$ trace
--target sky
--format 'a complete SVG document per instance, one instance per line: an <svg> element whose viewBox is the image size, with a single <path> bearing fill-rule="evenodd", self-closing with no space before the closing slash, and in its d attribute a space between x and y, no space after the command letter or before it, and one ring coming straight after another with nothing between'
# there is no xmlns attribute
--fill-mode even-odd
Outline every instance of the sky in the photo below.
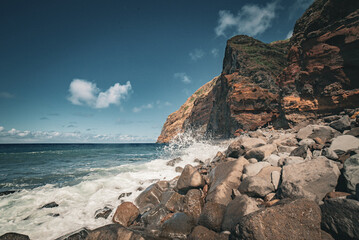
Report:
<svg viewBox="0 0 359 240"><path fill-rule="evenodd" d="M226 42L230 37L240 34L248 35L267 43L290 37L296 20L301 16L313 0L212 0L202 1L144 0L140 1L82 0L1 0L0 8L0 143L75 143L79 142L88 143L155 142L168 115L177 110L193 92L221 72Z"/></svg>

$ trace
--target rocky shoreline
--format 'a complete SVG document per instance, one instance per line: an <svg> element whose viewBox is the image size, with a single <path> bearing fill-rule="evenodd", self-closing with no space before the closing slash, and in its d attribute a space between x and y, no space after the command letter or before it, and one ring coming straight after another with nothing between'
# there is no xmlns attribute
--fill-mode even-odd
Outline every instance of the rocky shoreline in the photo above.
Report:
<svg viewBox="0 0 359 240"><path fill-rule="evenodd" d="M359 239L359 190L359 108L346 110L337 115L332 115L310 122L304 122L295 128L284 130L275 130L271 127L245 132L230 143L226 151L217 153L212 159L196 159L197 166L186 165L184 169L176 166L182 159L178 158L167 162L181 174L170 181L161 180L149 186L133 202L124 202L118 206L114 214L107 208L96 213L96 217L112 217L113 224L90 230L85 228L58 238L58 240L83 239L246 239ZM29 239L28 236L15 233L8 233L0 237L0 239ZM50 205L45 207L54 207L56 203Z"/></svg>

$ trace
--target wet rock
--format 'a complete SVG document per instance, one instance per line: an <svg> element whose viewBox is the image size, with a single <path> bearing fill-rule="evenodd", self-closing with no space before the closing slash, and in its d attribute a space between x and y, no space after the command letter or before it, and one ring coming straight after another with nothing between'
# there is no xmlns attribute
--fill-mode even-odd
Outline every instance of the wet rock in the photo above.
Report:
<svg viewBox="0 0 359 240"><path fill-rule="evenodd" d="M248 176L254 176L258 174L264 167L271 166L270 163L266 162L259 162L257 163L245 165L243 169L243 173L247 175Z"/></svg>
<svg viewBox="0 0 359 240"><path fill-rule="evenodd" d="M149 226L159 226L165 217L170 213L165 207L161 205L157 205L156 207L144 213L141 217L141 221L146 227Z"/></svg>
<svg viewBox="0 0 359 240"><path fill-rule="evenodd" d="M282 170L282 182L279 189L280 195L283 198L295 198L302 197L310 199L317 202L321 201L327 193L334 190L337 184L340 172L336 164L333 163L329 160L324 157L320 157L314 160L296 164L288 165L284 166Z"/></svg>
<svg viewBox="0 0 359 240"><path fill-rule="evenodd" d="M241 156L247 151L248 151L253 148L261 146L266 144L266 143L263 139L257 138L244 137L237 140L236 140L230 144L226 152L226 156L229 157L237 158Z"/></svg>
<svg viewBox="0 0 359 240"><path fill-rule="evenodd" d="M174 212L183 211L184 203L184 197L176 192L174 191L167 191L162 194L161 205L162 205L168 209L169 211Z"/></svg>
<svg viewBox="0 0 359 240"><path fill-rule="evenodd" d="M353 136L349 135L342 135L333 139L333 140L330 146L330 149L336 153L341 155L342 154L352 149L358 149L359 147L359 139Z"/></svg>
<svg viewBox="0 0 359 240"><path fill-rule="evenodd" d="M244 158L242 157L237 160L228 162L221 163L210 172L209 176L210 182L210 187L206 199L208 201L216 202L221 204L226 205L232 200L231 195L232 189L237 189L240 184L241 180L242 173L244 165L249 164L249 162Z"/></svg>
<svg viewBox="0 0 359 240"><path fill-rule="evenodd" d="M202 194L200 190L196 189L192 189L188 191L184 199L184 213L193 218L194 222L197 223L198 219L202 212L202 210L204 203L204 199L202 198Z"/></svg>
<svg viewBox="0 0 359 240"><path fill-rule="evenodd" d="M356 154L347 159L344 163L344 174L343 174L346 180L347 184L347 188L351 193L355 195L356 193L356 185L358 185L359 183L359 154Z"/></svg>
<svg viewBox="0 0 359 240"><path fill-rule="evenodd" d="M305 239L321 239L321 232L320 225L321 219L320 208L315 202L304 199L299 199L292 201L282 201L278 204L269 208L257 211L248 215L244 216L236 227L233 236L236 239L290 239L294 240Z"/></svg>
<svg viewBox="0 0 359 240"><path fill-rule="evenodd" d="M198 221L198 224L204 226L209 229L219 232L221 228L222 219L223 219L225 212L226 208L227 207L223 205L218 203L212 202L207 202L204 207Z"/></svg>
<svg viewBox="0 0 359 240"><path fill-rule="evenodd" d="M192 218L188 216L184 213L182 212L178 212L180 213L175 213L171 218L163 223L161 230L161 236L173 239L186 239L187 235L189 235L195 225Z"/></svg>
<svg viewBox="0 0 359 240"><path fill-rule="evenodd" d="M145 240L145 238L138 233L126 228L119 224L109 224L111 225L106 225L96 229L92 230L85 240L87 240L112 239L116 239L137 240Z"/></svg>
<svg viewBox="0 0 359 240"><path fill-rule="evenodd" d="M258 210L257 202L253 199L245 195L241 195L233 200L227 205L222 224L221 226L222 230L224 230L233 231L235 226L237 225L242 217Z"/></svg>
<svg viewBox="0 0 359 240"><path fill-rule="evenodd" d="M166 165L169 166L174 166L178 163L182 161L184 161L179 157L174 159L173 159L167 162Z"/></svg>
<svg viewBox="0 0 359 240"><path fill-rule="evenodd" d="M258 160L258 161L262 161L265 158L269 156L274 152L278 149L277 148L276 144L268 144L258 147L254 148L250 150L245 154L245 158L250 159L250 158L254 158Z"/></svg>
<svg viewBox="0 0 359 240"><path fill-rule="evenodd" d="M3 196L15 193L17 191L13 191L12 190L8 191L2 191L0 192L0 196Z"/></svg>
<svg viewBox="0 0 359 240"><path fill-rule="evenodd" d="M204 186L205 184L205 182L201 174L192 166L188 164L185 167L181 174L180 178L178 180L177 185L177 189L180 191L185 193L186 192L190 189L195 188L199 188Z"/></svg>
<svg viewBox="0 0 359 240"><path fill-rule="evenodd" d="M322 217L322 227L325 231L329 232L338 239L359 239L359 202L355 200L349 199L341 199L338 198L334 199L325 200L323 205L321 205Z"/></svg>
<svg viewBox="0 0 359 240"><path fill-rule="evenodd" d="M188 240L221 240L221 235L203 226L196 226L193 230L191 234L189 235Z"/></svg>
<svg viewBox="0 0 359 240"><path fill-rule="evenodd" d="M30 240L30 238L26 235L21 234L17 233L9 232L10 233L5 233L5 234L0 236L0 240Z"/></svg>
<svg viewBox="0 0 359 240"><path fill-rule="evenodd" d="M140 211L141 215L142 214L155 206L160 203L162 194L163 192L168 190L170 184L166 181L160 181L156 183L151 185L147 188L135 199L135 203L138 207Z"/></svg>
<svg viewBox="0 0 359 240"><path fill-rule="evenodd" d="M55 240L85 240L88 235L89 235L91 231L86 228L82 228L78 230L65 235Z"/></svg>
<svg viewBox="0 0 359 240"><path fill-rule="evenodd" d="M111 213L112 211L113 210L107 207L102 208L104 209L98 209L95 213L95 219L102 218L107 219L107 218Z"/></svg>
<svg viewBox="0 0 359 240"><path fill-rule="evenodd" d="M346 130L350 129L350 119L348 115L346 115L342 117L341 118L330 123L329 126L337 130L337 131L344 132L342 131Z"/></svg>
<svg viewBox="0 0 359 240"><path fill-rule="evenodd" d="M129 202L124 202L117 208L112 220L114 223L118 223L126 227L132 224L134 220L138 217L140 213L139 210L133 203Z"/></svg>
<svg viewBox="0 0 359 240"><path fill-rule="evenodd" d="M119 197L118 198L118 199L122 199L121 198L130 196L132 193L133 192L129 192L125 193L121 193Z"/></svg>
<svg viewBox="0 0 359 240"><path fill-rule="evenodd" d="M54 208L60 206L55 202L52 202L48 203L42 206L40 209L47 208Z"/></svg>

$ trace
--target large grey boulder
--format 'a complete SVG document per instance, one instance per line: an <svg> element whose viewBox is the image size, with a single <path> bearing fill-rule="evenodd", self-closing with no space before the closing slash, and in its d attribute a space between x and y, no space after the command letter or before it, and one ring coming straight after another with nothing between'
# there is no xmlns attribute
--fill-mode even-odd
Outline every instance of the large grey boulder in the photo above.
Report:
<svg viewBox="0 0 359 240"><path fill-rule="evenodd" d="M333 198L334 199L325 200L321 206L322 216L322 228L328 232L329 232L338 239L359 239L359 202L355 200L351 199L347 199Z"/></svg>
<svg viewBox="0 0 359 240"><path fill-rule="evenodd" d="M228 240L228 237L226 238L220 234L217 233L203 226L201 226L199 225L194 228L192 232L188 237L188 240Z"/></svg>
<svg viewBox="0 0 359 240"><path fill-rule="evenodd" d="M289 165L284 166L282 170L282 182L279 189L280 195L283 198L295 198L302 197L310 199L317 202L321 201L327 193L333 191L336 187L340 172L337 165L332 162L324 157L319 157L319 158L301 163Z"/></svg>
<svg viewBox="0 0 359 240"><path fill-rule="evenodd" d="M207 202L204 207L198 221L198 224L203 226L214 231L219 232L221 228L221 224L225 213L226 207L224 205L213 202Z"/></svg>
<svg viewBox="0 0 359 240"><path fill-rule="evenodd" d="M272 178L271 176L273 171L281 171L281 167L266 166L268 167L263 168L257 175L253 176L247 177L243 180L238 189L240 192L252 197L264 197L269 193L275 191L275 187L273 183L272 182Z"/></svg>
<svg viewBox="0 0 359 240"><path fill-rule="evenodd" d="M222 224L222 230L225 231L230 231L234 230L234 228L239 222L242 217L251 213L259 210L257 203L255 200L245 195L240 195L242 196L237 197L234 199L227 205Z"/></svg>
<svg viewBox="0 0 359 240"><path fill-rule="evenodd" d="M347 184L347 188L351 193L355 195L356 193L356 187L359 183L359 154L355 154L349 158L344 162L344 176L346 180Z"/></svg>
<svg viewBox="0 0 359 240"><path fill-rule="evenodd" d="M243 169L245 165L250 163L244 158L242 157L237 160L221 163L212 170L209 175L210 183L210 187L206 199L206 201L219 203L223 205L227 205L231 201L231 197L232 189L237 189L241 182L241 178Z"/></svg>
<svg viewBox="0 0 359 240"><path fill-rule="evenodd" d="M180 177L177 182L177 189L182 192L186 192L190 189L203 187L205 184L205 182L202 176L197 170L197 169L192 166L188 164L189 165L186 165L181 174Z"/></svg>
<svg viewBox="0 0 359 240"><path fill-rule="evenodd" d="M86 238L86 240L110 239L117 239L136 240L145 240L145 238L140 234L136 232L126 228L119 224L109 224L111 225L106 225L93 230L92 230Z"/></svg>
<svg viewBox="0 0 359 240"><path fill-rule="evenodd" d="M134 220L138 217L139 213L140 213L139 210L133 203L129 202L125 202L120 205L117 208L112 220L114 223L118 223L126 227L127 227L132 224Z"/></svg>
<svg viewBox="0 0 359 240"><path fill-rule="evenodd" d="M160 236L165 237L172 239L186 239L187 235L189 235L195 225L191 217L187 216L186 214L182 212L177 212L179 213L176 213L169 219L163 223Z"/></svg>
<svg viewBox="0 0 359 240"><path fill-rule="evenodd" d="M318 125L309 125L305 127L300 129L297 134L296 137L300 140L302 140L308 138L314 139L316 138L320 138L323 143L324 143L331 140L334 137L339 135L340 133L334 129L328 126Z"/></svg>
<svg viewBox="0 0 359 240"><path fill-rule="evenodd" d="M226 152L226 156L229 157L237 158L241 156L246 152L253 148L261 146L266 144L266 142L262 139L258 138L242 137L241 137L232 142L229 146Z"/></svg>
<svg viewBox="0 0 359 240"><path fill-rule="evenodd" d="M172 212L175 212L182 211L184 207L184 196L174 191L167 191L163 193L161 197L161 201L160 204L162 205L168 210Z"/></svg>
<svg viewBox="0 0 359 240"><path fill-rule="evenodd" d="M168 190L170 186L169 182L165 181L160 181L156 183L151 185L147 188L135 199L135 203L139 209L141 214L153 208L160 203L162 195L162 193Z"/></svg>
<svg viewBox="0 0 359 240"><path fill-rule="evenodd" d="M245 158L250 159L250 158L254 158L258 160L258 161L262 161L265 158L269 156L278 149L276 144L269 144L258 147L254 148L250 150L245 154Z"/></svg>
<svg viewBox="0 0 359 240"><path fill-rule="evenodd" d="M320 208L315 202L304 199L298 199L293 201L283 200L277 205L257 211L242 217L239 223L235 228L232 239L249 239L253 240L258 239L282 239L280 240L289 239L293 240L312 239L321 239L321 232L320 225L321 219Z"/></svg>
<svg viewBox="0 0 359 240"><path fill-rule="evenodd" d="M342 131L350 129L350 119L348 115L346 115L344 116L339 119L334 121L329 124L330 126L331 127L341 132L344 132Z"/></svg>
<svg viewBox="0 0 359 240"><path fill-rule="evenodd" d="M200 190L196 189L192 189L188 191L184 199L184 211L188 216L192 217L195 223L197 223L199 217L202 211L202 210L204 203L204 199L202 198L202 194Z"/></svg>
<svg viewBox="0 0 359 240"><path fill-rule="evenodd" d="M243 173L247 175L248 176L254 176L258 174L264 167L270 166L272 165L268 162L256 162L258 163L249 164L244 166Z"/></svg>
<svg viewBox="0 0 359 240"><path fill-rule="evenodd" d="M338 154L342 154L350 150L359 148L359 139L353 136L349 135L342 135L333 139L329 149L333 151Z"/></svg>

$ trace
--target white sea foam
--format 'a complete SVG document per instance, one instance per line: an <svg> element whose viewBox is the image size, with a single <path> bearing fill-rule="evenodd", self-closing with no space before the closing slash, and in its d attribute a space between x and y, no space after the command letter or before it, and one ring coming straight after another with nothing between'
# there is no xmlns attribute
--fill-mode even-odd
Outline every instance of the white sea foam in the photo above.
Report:
<svg viewBox="0 0 359 240"><path fill-rule="evenodd" d="M193 163L193 160L197 158L201 160L211 159L219 151L223 151L225 146L215 145L205 141L197 141L187 135L183 135L177 141L172 143L164 149L161 158L148 162L140 164L130 164L109 168L96 168L92 169L92 173L82 178L80 183L74 186L56 187L53 185L48 185L30 190L25 190L9 195L0 197L0 235L9 232L16 232L29 235L31 239L54 239L68 233L83 227L91 229L107 224L111 223L112 215L106 220L102 218L94 219L94 213L99 209L108 206L114 209L120 204L121 200L132 201L141 193L137 190L139 186L146 187L155 181L162 179L171 179L179 174L174 171L174 167L167 166L166 162L174 157L180 157L184 160L175 166L183 166ZM59 203L58 207L46 209L38 209L42 206L53 201ZM133 192L130 196L118 200L119 194ZM58 218L51 216L51 214L59 214Z"/></svg>

